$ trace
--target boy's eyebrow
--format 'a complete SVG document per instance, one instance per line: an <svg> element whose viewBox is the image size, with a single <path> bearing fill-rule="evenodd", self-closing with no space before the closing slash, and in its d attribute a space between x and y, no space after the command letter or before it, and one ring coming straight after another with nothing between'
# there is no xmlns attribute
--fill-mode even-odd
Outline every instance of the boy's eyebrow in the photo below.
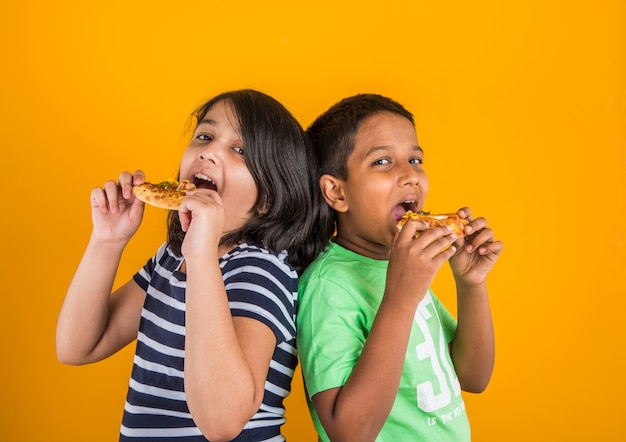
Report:
<svg viewBox="0 0 626 442"><path fill-rule="evenodd" d="M365 156L368 156L372 154L376 153L380 151L385 151L390 149L394 146L386 145L380 145L382 146L377 146L373 147L367 151L365 152ZM413 146L412 149L413 150L420 153L424 153L423 149L418 145L419 146Z"/></svg>

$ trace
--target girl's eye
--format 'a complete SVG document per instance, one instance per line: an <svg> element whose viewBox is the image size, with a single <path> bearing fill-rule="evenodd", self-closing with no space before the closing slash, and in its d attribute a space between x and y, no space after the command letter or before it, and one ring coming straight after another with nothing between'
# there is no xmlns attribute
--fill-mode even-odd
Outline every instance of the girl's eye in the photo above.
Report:
<svg viewBox="0 0 626 442"><path fill-rule="evenodd" d="M242 155L244 155L244 151L243 147L233 147L233 150L239 154Z"/></svg>
<svg viewBox="0 0 626 442"><path fill-rule="evenodd" d="M210 141L213 139L208 135L204 134L200 134L196 137L200 140L205 141Z"/></svg>

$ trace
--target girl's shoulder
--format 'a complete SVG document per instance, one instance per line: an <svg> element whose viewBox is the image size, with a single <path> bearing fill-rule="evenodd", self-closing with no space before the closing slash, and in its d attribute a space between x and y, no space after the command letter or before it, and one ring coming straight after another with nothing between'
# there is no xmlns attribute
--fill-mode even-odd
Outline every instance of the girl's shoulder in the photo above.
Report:
<svg viewBox="0 0 626 442"><path fill-rule="evenodd" d="M175 270L179 268L183 260L182 256L177 256L166 241L159 246L159 247L155 254L147 261L146 267L153 269L158 266L162 267L169 270Z"/></svg>
<svg viewBox="0 0 626 442"><path fill-rule="evenodd" d="M263 267L269 266L278 267L287 273L296 272L289 263L287 251L276 252L259 244L250 242L245 242L234 247L220 258L220 266L223 268L232 265L255 265Z"/></svg>

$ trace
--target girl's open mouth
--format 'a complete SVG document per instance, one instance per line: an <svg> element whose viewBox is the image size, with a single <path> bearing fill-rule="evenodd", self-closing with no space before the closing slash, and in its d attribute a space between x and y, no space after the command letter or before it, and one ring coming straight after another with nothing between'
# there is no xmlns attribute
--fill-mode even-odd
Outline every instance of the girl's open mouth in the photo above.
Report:
<svg viewBox="0 0 626 442"><path fill-rule="evenodd" d="M203 174L199 173L194 175L190 181L198 188L203 189L208 189L212 190L217 191L217 187L215 183L207 176Z"/></svg>

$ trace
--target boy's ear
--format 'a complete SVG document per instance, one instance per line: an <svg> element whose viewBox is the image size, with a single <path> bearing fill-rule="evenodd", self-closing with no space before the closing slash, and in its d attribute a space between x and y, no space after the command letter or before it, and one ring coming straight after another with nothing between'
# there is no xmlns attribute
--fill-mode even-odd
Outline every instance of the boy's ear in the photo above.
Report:
<svg viewBox="0 0 626 442"><path fill-rule="evenodd" d="M348 204L345 197L344 190L344 181L338 178L328 174L323 174L320 179L320 187L327 204L333 209L338 212L346 212L348 209Z"/></svg>

